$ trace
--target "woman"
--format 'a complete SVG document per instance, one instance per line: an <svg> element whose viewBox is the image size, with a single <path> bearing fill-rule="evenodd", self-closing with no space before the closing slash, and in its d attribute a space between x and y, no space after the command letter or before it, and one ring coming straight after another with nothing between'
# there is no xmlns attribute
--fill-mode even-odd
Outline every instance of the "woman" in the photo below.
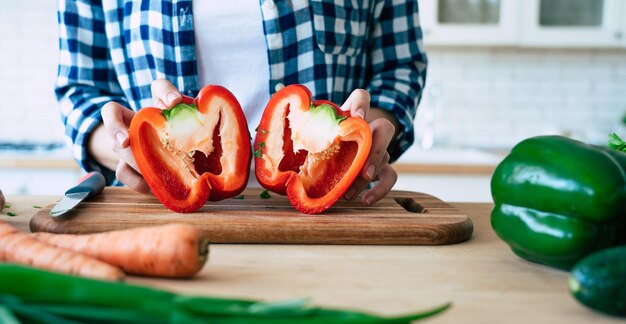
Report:
<svg viewBox="0 0 626 324"><path fill-rule="evenodd" d="M68 136L72 140L74 156L85 171L98 170L104 173L110 185L120 182L139 192L150 192L133 159L128 140L128 126L136 110L147 106L170 107L181 101L181 94L194 96L204 84L220 84L233 92L243 107L251 129L255 129L269 96L288 84L305 84L316 98L343 103L342 107L367 120L373 133L372 150L360 175L344 196L352 200L373 181L379 181L363 195L363 203L370 205L384 197L396 183L397 175L388 163L397 159L413 142L413 118L424 86L426 71L426 57L422 47L417 0L334 1L330 0L246 0L217 2L209 1L126 1L67 1L59 1L60 46L61 54L56 90Z"/></svg>

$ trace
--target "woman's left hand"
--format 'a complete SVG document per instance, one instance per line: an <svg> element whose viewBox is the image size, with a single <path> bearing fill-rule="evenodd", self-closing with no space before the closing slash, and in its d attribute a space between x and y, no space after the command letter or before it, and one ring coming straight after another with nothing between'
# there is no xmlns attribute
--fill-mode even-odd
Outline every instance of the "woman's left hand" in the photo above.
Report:
<svg viewBox="0 0 626 324"><path fill-rule="evenodd" d="M353 91L341 108L350 111L352 116L364 118L368 122L372 132L372 144L370 152L362 170L349 189L345 193L344 198L351 201L373 181L379 181L374 187L364 193L363 198L364 205L372 205L384 197L390 192L397 180L397 172L390 166L389 161L390 157L387 151L388 147L394 136L397 122L391 114L379 109L370 109L370 95L366 90L360 89Z"/></svg>

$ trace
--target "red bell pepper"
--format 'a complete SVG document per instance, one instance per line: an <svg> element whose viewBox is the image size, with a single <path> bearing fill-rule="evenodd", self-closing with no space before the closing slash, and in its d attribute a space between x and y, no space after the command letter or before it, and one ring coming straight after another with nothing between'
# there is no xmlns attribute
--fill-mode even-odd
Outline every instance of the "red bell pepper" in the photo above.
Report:
<svg viewBox="0 0 626 324"><path fill-rule="evenodd" d="M309 214L321 213L333 205L351 185L361 170L370 152L372 136L368 123L358 117L350 117L350 111L343 111L332 102L319 100L313 101L310 91L303 85L290 85L275 93L271 98L264 112L259 126L257 130L254 144L255 168L256 177L262 186L274 192L286 195L293 206L301 212Z"/></svg>
<svg viewBox="0 0 626 324"><path fill-rule="evenodd" d="M202 207L207 200L215 201L235 196L242 192L247 183L251 156L250 138L245 117L239 103L231 92L220 86L210 85L203 88L195 99L183 96L183 102L169 109L143 108L132 119L130 129L130 143L133 155L142 174L154 195L169 209L181 213L194 211Z"/></svg>

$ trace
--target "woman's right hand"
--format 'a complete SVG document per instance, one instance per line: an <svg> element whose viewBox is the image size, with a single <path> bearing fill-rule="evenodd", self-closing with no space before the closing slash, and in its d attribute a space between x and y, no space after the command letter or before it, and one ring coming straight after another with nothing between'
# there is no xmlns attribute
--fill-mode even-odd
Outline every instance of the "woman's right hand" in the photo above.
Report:
<svg viewBox="0 0 626 324"><path fill-rule="evenodd" d="M134 158L130 147L129 134L130 122L135 114L132 110L122 106L114 102L110 102L103 106L101 113L103 120L103 124L94 131L90 144L91 153L100 163L107 167L116 171L116 178L132 190L142 193L149 194L150 189L140 172ZM163 109L172 107L181 102L182 97L178 90L168 81L164 79L157 79L152 84L151 89L155 107ZM112 149L109 151L105 151L107 147Z"/></svg>

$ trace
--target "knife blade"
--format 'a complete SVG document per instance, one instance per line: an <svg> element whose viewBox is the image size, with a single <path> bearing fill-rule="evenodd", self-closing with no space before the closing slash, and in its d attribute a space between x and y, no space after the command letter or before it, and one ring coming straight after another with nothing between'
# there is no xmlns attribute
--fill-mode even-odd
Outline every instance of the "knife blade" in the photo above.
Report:
<svg viewBox="0 0 626 324"><path fill-rule="evenodd" d="M57 217L62 215L76 206L86 198L94 196L102 192L106 183L104 176L98 172L91 172L80 178L78 184L66 191L62 200L58 202L50 212L51 217Z"/></svg>

